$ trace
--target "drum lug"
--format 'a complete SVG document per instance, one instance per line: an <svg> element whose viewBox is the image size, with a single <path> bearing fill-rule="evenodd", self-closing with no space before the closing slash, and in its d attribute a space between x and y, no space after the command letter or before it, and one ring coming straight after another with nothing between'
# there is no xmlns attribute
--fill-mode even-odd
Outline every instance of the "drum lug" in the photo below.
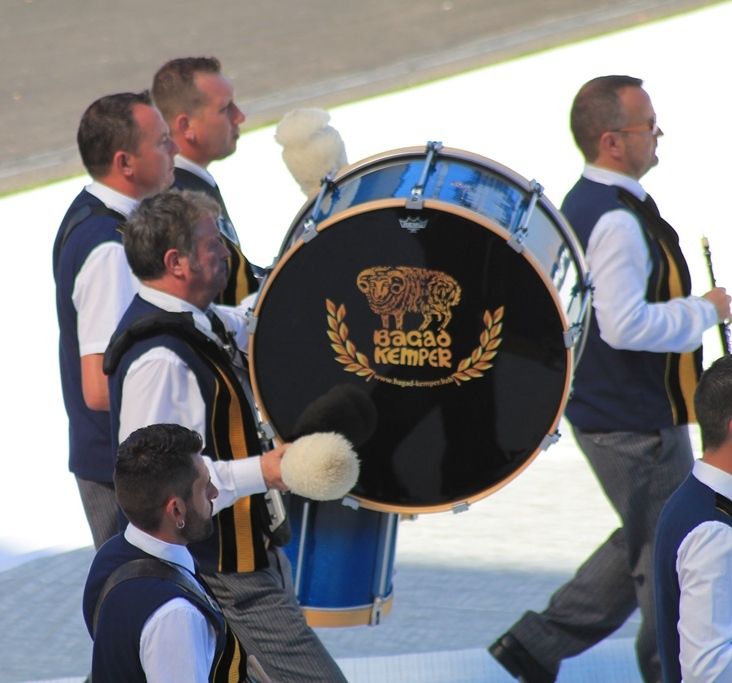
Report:
<svg viewBox="0 0 732 683"><path fill-rule="evenodd" d="M538 201L543 194L544 190L543 186L534 179L530 181L529 188L531 192L531 196L528 204L519 224L513 233L512 237L506 243L518 253L522 253L524 249L524 240L528 232L528 226Z"/></svg>
<svg viewBox="0 0 732 683"><path fill-rule="evenodd" d="M558 430L554 432L545 436L541 443L539 447L543 451L547 450L550 446L557 442L562 436Z"/></svg>
<svg viewBox="0 0 732 683"><path fill-rule="evenodd" d="M372 626L379 625L384 602L385 602L383 598L377 595L374 600L372 607L369 621L369 625Z"/></svg>
<svg viewBox="0 0 732 683"><path fill-rule="evenodd" d="M322 179L319 193L316 199L310 215L304 223L303 228L303 232L301 236L303 242L308 242L314 238L318 234L316 229L317 225L317 217L320 212L320 208L326 194L333 186L333 174L328 174Z"/></svg>
<svg viewBox="0 0 732 683"><path fill-rule="evenodd" d="M519 254L523 252L524 248L523 240L525 236L525 232L521 234L516 233L508 240L507 245L513 249Z"/></svg>
<svg viewBox="0 0 732 683"><path fill-rule="evenodd" d="M570 348L574 346L581 335L582 331L582 325L578 323L574 323L570 328L563 333L565 348Z"/></svg>
<svg viewBox="0 0 732 683"><path fill-rule="evenodd" d="M301 238L305 244L306 243L309 242L317 236L318 234L315 221L312 216L305 222Z"/></svg>
<svg viewBox="0 0 732 683"><path fill-rule="evenodd" d="M470 505L467 501L463 501L452 506L451 510L455 514L457 514L468 511L470 507Z"/></svg>
<svg viewBox="0 0 732 683"><path fill-rule="evenodd" d="M434 158L439 153L443 146L442 142L436 141L429 141L426 146L426 159L419 179L411 191L410 196L406 203L406 209L422 210L424 203L423 193L427 178L434 164Z"/></svg>
<svg viewBox="0 0 732 683"><path fill-rule="evenodd" d="M350 496L346 496L341 501L342 505L343 505L354 510L359 510L360 504L358 500Z"/></svg>
<svg viewBox="0 0 732 683"><path fill-rule="evenodd" d="M247 331L250 336L254 334L256 330L258 321L258 317L254 313L251 308L246 311L245 316L245 323Z"/></svg>
<svg viewBox="0 0 732 683"><path fill-rule="evenodd" d="M270 441L275 438L275 433L270 423L268 422L261 422L259 427L262 438L266 439L266 440Z"/></svg>

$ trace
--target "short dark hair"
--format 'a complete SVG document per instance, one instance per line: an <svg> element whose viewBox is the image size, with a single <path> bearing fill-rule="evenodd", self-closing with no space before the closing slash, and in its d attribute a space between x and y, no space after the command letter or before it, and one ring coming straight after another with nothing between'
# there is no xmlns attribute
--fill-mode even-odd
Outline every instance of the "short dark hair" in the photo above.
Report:
<svg viewBox="0 0 732 683"><path fill-rule="evenodd" d="M707 450L716 450L727 440L729 425L732 418L732 355L725 355L714 362L702 375L696 390L694 401L696 416L700 429L703 448Z"/></svg>
<svg viewBox="0 0 732 683"><path fill-rule="evenodd" d="M138 93L119 93L105 96L93 102L82 115L77 133L77 142L82 161L89 174L94 178L103 177L109 171L114 155L117 151L136 152L139 144L140 132L133 115L134 105L143 105L152 106L152 101L148 90Z"/></svg>
<svg viewBox="0 0 732 683"><path fill-rule="evenodd" d="M198 433L176 424L156 424L133 431L119 447L114 472L115 491L120 506L131 523L147 532L159 529L166 501L172 496L178 496L185 500L190 499L193 484L198 475L192 456L200 452L202 448L202 439Z"/></svg>
<svg viewBox="0 0 732 683"><path fill-rule="evenodd" d="M642 88L643 81L638 78L622 75L609 75L595 78L584 84L576 95L572 105L570 116L570 127L576 143L586 160L591 163L598 157L600 136L607 131L620 129L626 124L625 116L619 96L619 90L630 87Z"/></svg>
<svg viewBox="0 0 732 683"><path fill-rule="evenodd" d="M152 280L161 277L165 272L164 255L171 248L177 249L186 256L192 256L194 248L194 233L199 220L207 214L216 219L221 211L217 202L203 193L184 190L171 189L149 198L144 199L125 224L123 241L128 262L133 273L141 280Z"/></svg>
<svg viewBox="0 0 732 683"><path fill-rule="evenodd" d="M194 81L196 73L208 73L219 74L221 70L221 63L214 57L187 57L170 60L159 69L154 76L152 88L152 95L156 105L161 112L165 120L171 125L174 118L180 113L193 114L197 108L205 103L204 97L195 85Z"/></svg>

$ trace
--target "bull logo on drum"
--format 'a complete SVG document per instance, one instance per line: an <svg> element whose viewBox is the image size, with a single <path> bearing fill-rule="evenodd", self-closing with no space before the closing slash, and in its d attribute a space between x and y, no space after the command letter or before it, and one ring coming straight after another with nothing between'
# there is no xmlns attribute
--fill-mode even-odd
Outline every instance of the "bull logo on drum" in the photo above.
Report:
<svg viewBox="0 0 732 683"><path fill-rule="evenodd" d="M440 321L439 328L443 331L452 318L451 308L460 302L461 288L452 276L441 272L417 267L399 266L395 267L377 266L362 270L357 277L357 287L366 297L372 311L380 316L384 329L389 329L389 317L393 316L396 330L402 330L405 313L411 312L420 314L424 317L418 330L427 330L434 316Z"/></svg>

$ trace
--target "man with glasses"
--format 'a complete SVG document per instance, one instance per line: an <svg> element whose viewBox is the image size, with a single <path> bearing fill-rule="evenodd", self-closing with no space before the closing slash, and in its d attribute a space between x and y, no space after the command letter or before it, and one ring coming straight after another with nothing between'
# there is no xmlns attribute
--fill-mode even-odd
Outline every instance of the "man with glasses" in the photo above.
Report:
<svg viewBox="0 0 732 683"><path fill-rule="evenodd" d="M639 79L626 76L604 76L589 81L577 93L571 111L571 130L586 162L582 177L565 198L562 209L583 244L595 288L593 298L594 315L573 383L574 392L566 411L577 441L623 523L579 568L575 576L555 593L543 613L529 611L488 649L512 675L534 683L554 682L562 659L577 655L616 631L639 606L642 618L636 645L639 667L646 683L662 680L656 643L652 567L653 541L657 518L665 501L690 471L693 459L687 424L695 420L693 395L701 368L702 332L730 316L730 297L719 287L699 297L692 295L688 268L679 247L677 233L660 217L657 207L638 181L657 163L657 141L662 134L650 99Z"/></svg>

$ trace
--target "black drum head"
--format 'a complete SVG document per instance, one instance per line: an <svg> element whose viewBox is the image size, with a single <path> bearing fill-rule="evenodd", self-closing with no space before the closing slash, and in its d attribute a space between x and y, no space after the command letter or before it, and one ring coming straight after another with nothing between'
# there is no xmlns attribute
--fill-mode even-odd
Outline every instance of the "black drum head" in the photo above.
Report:
<svg viewBox="0 0 732 683"><path fill-rule="evenodd" d="M259 405L281 439L290 439L308 431L340 430L353 440L361 459L361 475L353 494L368 508L390 511L432 511L479 499L514 476L536 453L544 438L555 429L567 398L570 356L564 342L562 315L544 279L527 254L519 254L507 244L507 232L487 222L483 225L451 209L433 204L417 213L383 200L329 220L309 243L298 242L284 257L266 283L257 305L257 325L251 348L252 374Z"/></svg>

